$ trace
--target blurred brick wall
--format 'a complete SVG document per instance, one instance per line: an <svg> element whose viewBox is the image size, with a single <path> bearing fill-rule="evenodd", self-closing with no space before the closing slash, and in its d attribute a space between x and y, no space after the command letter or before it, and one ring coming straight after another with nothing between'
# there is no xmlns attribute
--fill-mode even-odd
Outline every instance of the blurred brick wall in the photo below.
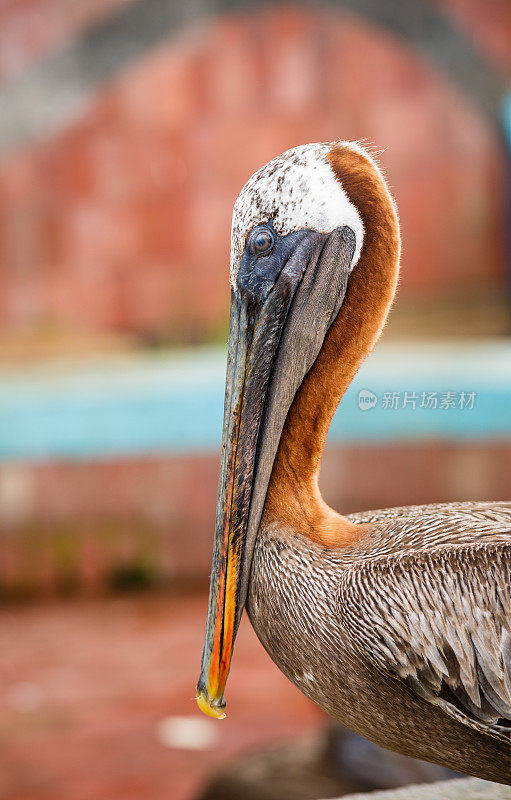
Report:
<svg viewBox="0 0 511 800"><path fill-rule="evenodd" d="M405 45L358 17L331 11L284 8L231 15L190 30L128 67L117 80L100 89L81 119L52 138L0 161L0 332L69 335L86 332L130 332L146 340L190 342L214 339L225 325L228 299L226 276L232 204L242 184L256 167L290 146L311 140L367 138L386 150L382 159L400 208L404 240L401 298L410 299L496 290L504 284L503 154L491 125L447 79ZM100 14L105 14L122 1L79 3L80 10L49 0L4 4L0 16L0 67L4 73L41 58ZM511 42L511 24L503 11L502 19L487 14L480 39L501 62L503 29ZM476 34L480 27L473 4L465 3L467 23ZM462 17L464 5L453 0L446 4Z"/></svg>
<svg viewBox="0 0 511 800"><path fill-rule="evenodd" d="M35 595L84 591L90 594L112 590L205 582L209 574L217 487L218 455L140 459L91 464L0 465L0 598L21 598ZM509 495L509 475L511 471L511 446L507 443L477 443L454 444L433 442L426 444L335 446L326 449L321 484L326 500L344 513L396 505L471 500L506 499Z"/></svg>
<svg viewBox="0 0 511 800"><path fill-rule="evenodd" d="M334 11L278 8L203 22L132 64L113 82L100 88L79 120L50 139L0 159L0 338L50 335L65 341L82 334L130 334L144 341L192 342L215 338L226 323L228 295L227 278L230 216L236 193L253 170L280 151L304 141L366 137L387 151L381 156L400 208L404 240L401 299L412 303L428 297L480 297L504 287L504 158L496 132L454 85L409 48L361 18ZM90 464L0 465L0 593L7 597L83 587L92 592L108 587L207 578L217 484L218 456L113 461ZM326 454L323 482L327 500L344 512L403 503L507 496L511 458L509 446L488 444L332 448ZM128 0L81 0L80 4L51 0L7 0L0 5L0 82L21 75ZM500 68L511 75L511 21L508 0L492 0L491 8L477 0L441 0L440 4Z"/></svg>
<svg viewBox="0 0 511 800"><path fill-rule="evenodd" d="M89 25L105 17L115 9L127 4L131 0L80 0L80 2L62 2L62 0L3 0L0 4L0 81L6 80L22 73L24 69L33 66L81 32Z"/></svg>
<svg viewBox="0 0 511 800"><path fill-rule="evenodd" d="M502 72L511 77L511 5L508 0L490 0L490 2L481 2L481 0L429 0L437 6L471 37L476 47L480 48L495 65Z"/></svg>

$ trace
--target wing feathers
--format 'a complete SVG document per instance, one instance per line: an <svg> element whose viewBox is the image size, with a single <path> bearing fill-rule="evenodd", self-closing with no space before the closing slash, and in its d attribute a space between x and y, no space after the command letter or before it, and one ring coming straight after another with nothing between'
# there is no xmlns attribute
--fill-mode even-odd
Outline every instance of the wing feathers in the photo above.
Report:
<svg viewBox="0 0 511 800"><path fill-rule="evenodd" d="M342 574L339 601L339 611L342 623L348 630L351 638L378 667L400 679L427 701L440 705L450 714L472 726L483 724L493 735L511 737L511 544L460 546L408 554L398 553L353 565Z"/></svg>

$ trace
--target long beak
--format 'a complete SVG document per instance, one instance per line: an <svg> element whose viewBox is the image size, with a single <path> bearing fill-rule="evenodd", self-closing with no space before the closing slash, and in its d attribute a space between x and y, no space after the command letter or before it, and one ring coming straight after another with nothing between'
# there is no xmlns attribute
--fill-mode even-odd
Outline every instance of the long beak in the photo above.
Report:
<svg viewBox="0 0 511 800"><path fill-rule="evenodd" d="M337 314L344 297L354 247L353 234L349 228L341 228L328 235L305 230L294 235L296 243L275 281L255 293L253 283L238 278L238 285L232 293L222 451L209 603L201 671L197 687L197 703L204 713L219 718L224 717L224 691L229 671L233 646L246 598L253 550L271 472L284 422L296 390L318 354L329 326ZM310 303L317 311L314 325L304 325L304 314Z"/></svg>

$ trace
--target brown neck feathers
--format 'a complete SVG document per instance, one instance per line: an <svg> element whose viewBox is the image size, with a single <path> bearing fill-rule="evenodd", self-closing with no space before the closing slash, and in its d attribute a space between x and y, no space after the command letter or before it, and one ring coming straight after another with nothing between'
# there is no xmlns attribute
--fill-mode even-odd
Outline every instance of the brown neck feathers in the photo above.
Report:
<svg viewBox="0 0 511 800"><path fill-rule="evenodd" d="M344 301L337 318L330 328L318 357L299 388L288 414L275 461L267 495L264 516L265 524L274 521L325 545L332 546L346 545L358 536L354 526L327 506L320 494L318 484L321 460L327 434L335 410L361 364L376 343L384 324L394 296L398 276L400 243L398 219L393 203L382 177L371 161L361 151L342 145L335 145L328 156L329 163L347 195L360 214L364 225L364 242L359 260L350 277Z"/></svg>

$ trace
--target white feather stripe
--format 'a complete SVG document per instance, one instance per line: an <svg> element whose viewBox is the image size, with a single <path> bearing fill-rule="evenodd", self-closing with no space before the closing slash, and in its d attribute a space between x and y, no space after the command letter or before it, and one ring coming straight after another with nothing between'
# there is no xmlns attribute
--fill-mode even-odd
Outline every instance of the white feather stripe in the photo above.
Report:
<svg viewBox="0 0 511 800"><path fill-rule="evenodd" d="M283 153L255 172L243 187L235 203L232 221L230 279L233 286L236 278L248 233L256 226L271 220L276 231L283 236L303 228L328 233L341 226L349 226L355 234L355 251L351 267L355 266L359 258L364 238L364 229L360 213L350 200L326 159L333 145L316 143L298 146ZM351 147L356 147L351 143L339 143Z"/></svg>

